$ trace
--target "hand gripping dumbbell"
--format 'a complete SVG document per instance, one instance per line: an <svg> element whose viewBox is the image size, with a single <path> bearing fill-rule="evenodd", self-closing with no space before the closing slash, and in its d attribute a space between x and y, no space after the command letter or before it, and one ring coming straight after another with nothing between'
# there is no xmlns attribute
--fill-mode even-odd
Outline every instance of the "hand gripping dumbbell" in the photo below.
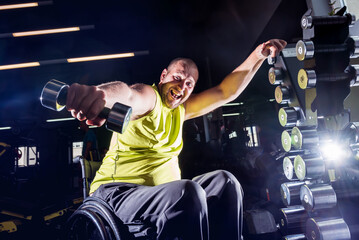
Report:
<svg viewBox="0 0 359 240"><path fill-rule="evenodd" d="M41 95L40 100L42 105L47 108L57 111L61 111L66 105L67 93L69 87L70 86L66 84L57 80L53 79L46 84L43 89ZM105 107L98 116L107 120L106 123L106 128L112 131L117 132L123 134L131 118L132 108L128 106L124 105L120 103L115 103L111 109Z"/></svg>

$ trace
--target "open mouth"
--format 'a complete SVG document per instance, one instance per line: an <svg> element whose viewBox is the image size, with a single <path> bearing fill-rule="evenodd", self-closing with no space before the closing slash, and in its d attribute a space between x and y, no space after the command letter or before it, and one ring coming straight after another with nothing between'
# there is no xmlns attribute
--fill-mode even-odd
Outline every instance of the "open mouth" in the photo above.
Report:
<svg viewBox="0 0 359 240"><path fill-rule="evenodd" d="M178 94L172 90L170 90L171 96L175 99L177 100L181 98L183 96L180 94Z"/></svg>

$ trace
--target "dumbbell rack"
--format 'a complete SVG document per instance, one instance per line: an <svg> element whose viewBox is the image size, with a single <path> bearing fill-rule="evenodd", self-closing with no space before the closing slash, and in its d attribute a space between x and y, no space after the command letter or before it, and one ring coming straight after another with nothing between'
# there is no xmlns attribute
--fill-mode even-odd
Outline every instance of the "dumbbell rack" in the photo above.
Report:
<svg viewBox="0 0 359 240"><path fill-rule="evenodd" d="M350 59L358 56L359 42L358 38L349 34L349 26L355 23L354 18L351 14L342 14L331 16L317 16L309 9L304 15L301 21L303 32L303 39L296 44L289 44L273 64L268 73L269 82L275 86L275 98L280 107L278 114L279 122L284 128L281 136L283 152L282 157L284 174L288 180L280 186L283 203L286 207L280 209L280 220L279 225L284 239L355 239L355 230L349 226L337 206L340 196L358 197L357 193L342 188L345 177L341 168L336 159L331 160L321 148L327 143L337 144L337 140L350 150L351 155L344 157L353 159L357 151L357 139L356 126L350 122L350 112L343 107L344 99L348 96L351 86L358 86L358 66L350 64Z"/></svg>

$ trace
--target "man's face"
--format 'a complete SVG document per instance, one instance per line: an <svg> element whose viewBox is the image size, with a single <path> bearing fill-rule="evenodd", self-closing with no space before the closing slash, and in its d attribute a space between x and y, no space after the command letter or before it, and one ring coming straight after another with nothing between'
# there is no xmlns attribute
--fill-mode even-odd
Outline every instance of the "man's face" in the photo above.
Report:
<svg viewBox="0 0 359 240"><path fill-rule="evenodd" d="M168 69L164 69L162 72L159 85L159 89L162 100L166 105L168 107L172 109L177 107L188 99L193 90L195 85L198 78L198 71L196 67L186 64L182 61L178 61Z"/></svg>

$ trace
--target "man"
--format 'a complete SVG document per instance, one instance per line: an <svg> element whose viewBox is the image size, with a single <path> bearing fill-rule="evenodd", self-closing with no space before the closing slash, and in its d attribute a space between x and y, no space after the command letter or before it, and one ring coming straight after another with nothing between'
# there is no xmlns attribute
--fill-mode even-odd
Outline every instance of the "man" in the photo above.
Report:
<svg viewBox="0 0 359 240"><path fill-rule="evenodd" d="M110 148L91 186L93 196L101 198L108 202L118 216L135 236L154 236L158 239L241 239L242 223L242 189L236 178L229 172L219 170L196 177L192 180L180 180L180 171L177 157L182 147L182 121L203 115L237 98L249 83L263 62L269 55L276 56L286 45L286 41L274 39L266 42L256 48L247 59L223 80L219 85L197 94L191 95L199 76L197 67L193 61L185 58L175 59L162 71L158 87L141 84L129 86L121 82L103 84L97 87L74 84L69 88L66 106L73 116L90 125L101 125L106 121L97 116L104 106L111 107L116 102L131 106L134 111L125 134L113 134Z"/></svg>

